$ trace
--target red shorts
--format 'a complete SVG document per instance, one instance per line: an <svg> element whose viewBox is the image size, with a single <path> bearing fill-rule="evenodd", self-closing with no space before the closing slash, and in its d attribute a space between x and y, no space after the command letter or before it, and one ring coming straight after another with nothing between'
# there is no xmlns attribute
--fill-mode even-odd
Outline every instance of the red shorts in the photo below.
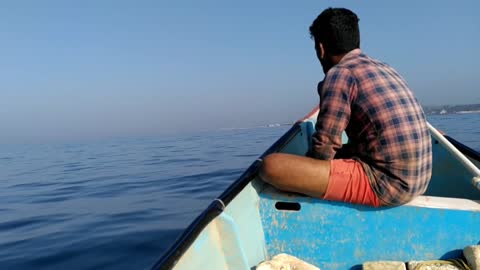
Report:
<svg viewBox="0 0 480 270"><path fill-rule="evenodd" d="M381 203L372 189L368 178L360 162L350 159L335 159L331 161L329 182L324 197L327 200L349 202L347 203L368 205L378 207L382 205Z"/></svg>

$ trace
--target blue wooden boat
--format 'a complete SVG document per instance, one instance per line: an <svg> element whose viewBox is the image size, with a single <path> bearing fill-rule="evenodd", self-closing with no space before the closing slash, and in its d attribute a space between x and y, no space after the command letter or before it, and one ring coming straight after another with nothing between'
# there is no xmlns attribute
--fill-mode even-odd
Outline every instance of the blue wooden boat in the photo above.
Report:
<svg viewBox="0 0 480 270"><path fill-rule="evenodd" d="M152 269L178 269L182 270L199 269L253 269L261 262L281 253L288 253L322 269L361 269L361 264L366 261L389 260L401 261L445 259L460 257L464 246L480 244L480 179L480 154L430 126L433 149L433 175L427 192L406 205L395 207L376 208L322 200L296 194L282 192L259 180L257 176L262 158L257 160L217 199L213 200L206 210L200 214ZM275 151L304 155L309 147L318 111L314 110L304 119L298 122L265 152L262 157Z"/></svg>

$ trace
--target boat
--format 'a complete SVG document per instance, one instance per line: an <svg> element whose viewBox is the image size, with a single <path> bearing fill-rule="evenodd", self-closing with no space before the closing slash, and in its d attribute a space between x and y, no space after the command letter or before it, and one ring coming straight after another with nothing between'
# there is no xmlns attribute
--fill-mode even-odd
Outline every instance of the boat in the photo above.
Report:
<svg viewBox="0 0 480 270"><path fill-rule="evenodd" d="M151 269L246 269L255 269L258 264L284 252L322 269L361 269L364 262L384 260L406 262L413 260L443 260L461 257L463 247L480 244L480 189L480 154L452 138L442 133L429 124L433 150L433 168L431 181L425 194L402 206L377 208L323 200L297 194L280 191L258 179L258 173L263 157L271 153L280 152L303 155L307 152L318 114L318 107L304 118L296 123L258 159L254 161L248 169L198 216L163 256L153 265ZM344 134L343 141L348 140Z"/></svg>

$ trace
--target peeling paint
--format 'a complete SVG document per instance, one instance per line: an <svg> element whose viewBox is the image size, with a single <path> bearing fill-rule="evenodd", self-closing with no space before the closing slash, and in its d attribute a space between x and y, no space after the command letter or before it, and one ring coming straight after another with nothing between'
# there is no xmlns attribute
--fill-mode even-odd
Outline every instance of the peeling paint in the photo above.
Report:
<svg viewBox="0 0 480 270"><path fill-rule="evenodd" d="M277 193L273 196L266 190L261 196L260 208L268 253L272 255L283 253L291 254L303 260L307 260L321 269L348 269L353 266L361 264L366 261L385 260L407 261L412 260L427 260L452 257L452 251L477 243L480 239L480 230L476 229L480 223L480 213L460 210L437 209L414 206L404 206L387 209L377 210L364 206L358 206L301 197L297 197L296 201L302 204L301 210L293 213L289 212L277 211L274 206L276 201L293 201L294 198Z"/></svg>

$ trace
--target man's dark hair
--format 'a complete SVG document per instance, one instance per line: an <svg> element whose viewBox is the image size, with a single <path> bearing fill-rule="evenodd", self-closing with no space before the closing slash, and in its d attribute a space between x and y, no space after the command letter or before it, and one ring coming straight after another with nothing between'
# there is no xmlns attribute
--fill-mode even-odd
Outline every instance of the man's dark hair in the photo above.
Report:
<svg viewBox="0 0 480 270"><path fill-rule="evenodd" d="M313 22L309 29L312 36L317 46L320 41L327 52L333 55L339 55L344 54L352 50L360 47L360 36L358 24L359 20L356 14L349 10L344 8L328 8L321 13Z"/></svg>

